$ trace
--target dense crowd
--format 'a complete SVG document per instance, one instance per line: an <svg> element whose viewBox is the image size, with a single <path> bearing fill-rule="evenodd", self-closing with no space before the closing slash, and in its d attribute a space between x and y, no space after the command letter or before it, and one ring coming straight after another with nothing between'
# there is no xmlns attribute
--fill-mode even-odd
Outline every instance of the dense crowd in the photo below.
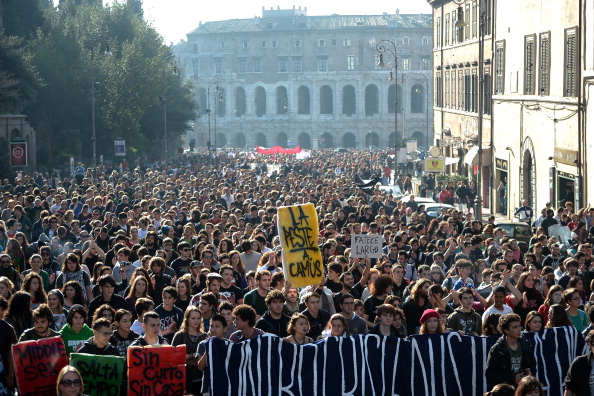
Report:
<svg viewBox="0 0 594 396"><path fill-rule="evenodd" d="M130 345L187 345L187 393L208 393L209 382L204 342L211 336L240 342L269 332L299 346L325 337L370 334L398 337L456 331L466 335L485 336L503 335L493 349L487 376L491 385L507 383L521 390L536 387L530 360L520 354L525 346L521 334L558 326L573 326L586 336L594 324L594 269L590 236L585 228L594 218L594 209L575 210L570 201L555 210L547 207L525 251L496 224L495 216L479 222L466 210L446 209L432 218L410 194L405 201L373 185L363 187L354 180L376 179L380 184L397 183L403 192L413 193L410 174L392 175L392 162L387 152L346 151L320 151L301 161L289 156L259 157L246 153L224 152L214 159L198 153L163 164L87 169L80 163L72 176L34 172L3 180L0 231L0 309L2 338L0 353L10 387L16 386L10 348L13 343L61 335L68 352L123 356ZM312 202L319 217L319 242L326 277L321 283L301 289L293 288L282 272L280 239L277 230L276 207ZM379 259L350 258L352 234L382 234L385 254ZM441 193L452 186L423 179L422 194L446 202ZM74 368L65 370L67 386L58 382L58 392L81 391ZM567 229L572 239L566 244L547 234L548 226L558 223ZM472 183L462 200L471 208ZM569 390L576 384L568 379Z"/></svg>

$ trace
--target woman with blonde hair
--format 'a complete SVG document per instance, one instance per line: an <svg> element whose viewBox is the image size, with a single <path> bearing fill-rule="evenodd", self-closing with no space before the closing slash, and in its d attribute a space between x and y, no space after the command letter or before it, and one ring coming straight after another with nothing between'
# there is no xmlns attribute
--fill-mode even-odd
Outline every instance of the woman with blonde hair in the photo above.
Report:
<svg viewBox="0 0 594 396"><path fill-rule="evenodd" d="M83 394L84 390L84 383L81 375L77 369L73 366L67 365L59 372L56 385L56 391L58 396L86 396Z"/></svg>

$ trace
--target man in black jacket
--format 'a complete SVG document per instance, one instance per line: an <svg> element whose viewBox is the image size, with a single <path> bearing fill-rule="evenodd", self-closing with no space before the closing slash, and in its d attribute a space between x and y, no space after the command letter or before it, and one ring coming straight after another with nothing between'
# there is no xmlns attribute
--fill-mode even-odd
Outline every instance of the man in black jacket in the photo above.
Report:
<svg viewBox="0 0 594 396"><path fill-rule="evenodd" d="M119 356L117 348L110 343L110 338L112 334L110 321L105 318L98 318L92 325L94 336L88 339L76 353L84 353L96 355L102 355Z"/></svg>
<svg viewBox="0 0 594 396"><path fill-rule="evenodd" d="M524 376L530 375L534 375L536 371L536 362L534 357L533 348L526 339L522 338L521 321L520 315L515 314L507 314L500 317L498 327L503 336L499 338L490 350L487 361L486 375L488 388L491 389L498 384L505 383L516 386Z"/></svg>
<svg viewBox="0 0 594 396"><path fill-rule="evenodd" d="M283 310L286 299L282 292L278 290L271 290L266 296L265 301L268 309L256 323L255 327L260 329L268 333L274 334L283 338L288 336L287 329L290 319L287 315L283 314Z"/></svg>
<svg viewBox="0 0 594 396"><path fill-rule="evenodd" d="M594 374L592 374L592 370L594 358L594 330L591 330L586 337L588 344L591 349L586 355L576 357L569 369L565 381L565 389L564 396L589 396L594 395Z"/></svg>

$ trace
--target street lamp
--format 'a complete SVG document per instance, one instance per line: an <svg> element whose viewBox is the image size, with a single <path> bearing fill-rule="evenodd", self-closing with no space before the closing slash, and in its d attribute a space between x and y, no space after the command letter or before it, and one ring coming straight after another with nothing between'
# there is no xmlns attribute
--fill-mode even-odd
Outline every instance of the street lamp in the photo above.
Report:
<svg viewBox="0 0 594 396"><path fill-rule="evenodd" d="M430 105L429 98L429 82L428 77L422 74L415 74L415 77L422 77L422 80L421 78L417 78L415 82L419 83L420 81L421 83L423 78L425 82L425 90L427 99L426 108L426 131L425 148L426 152L429 148L429 130L430 132L429 123L429 109Z"/></svg>
<svg viewBox="0 0 594 396"><path fill-rule="evenodd" d="M177 76L177 58L173 55L168 55L165 60L164 68L163 73L163 94L161 100L163 104L164 118L164 131L163 135L164 143L165 157L165 161L168 161L169 149L169 145L167 123L167 97L166 93L168 87L167 84L167 76L166 71L168 64L172 63L173 67L173 71L172 75Z"/></svg>
<svg viewBox="0 0 594 396"><path fill-rule="evenodd" d="M478 106L478 152L477 193L475 201L475 219L482 220L482 186L482 171L483 139L483 96L484 73L483 69L484 65L484 47L485 25L485 11L481 8L483 3L476 0L471 0L472 4L479 9L479 73L478 96L477 104ZM468 26L464 19L464 12L462 6L467 0L453 0L458 6L457 13L458 17L455 26L461 28ZM462 35L462 28L458 34Z"/></svg>
<svg viewBox="0 0 594 396"><path fill-rule="evenodd" d="M102 40L107 33L109 32L107 28L103 27L98 27L94 32L92 36L91 51L91 90L92 124L92 141L93 169L96 177L97 171L96 169L97 165L96 140L96 130L95 107L95 91L96 87L95 74L95 47L98 41ZM106 50L104 54L110 56L112 55L108 42L106 42Z"/></svg>
<svg viewBox="0 0 594 396"><path fill-rule="evenodd" d="M397 170L398 159L397 155L398 151L398 126L397 128L398 113L397 86L396 81L398 69L397 45L391 40L384 39L378 42L376 46L376 49L379 54L379 61L378 66L382 68L386 67L383 57L385 53L393 57L393 62L392 66L394 71L390 70L389 81L395 83L394 102L394 131L395 135L394 144L394 179L394 185L397 185L396 168Z"/></svg>
<svg viewBox="0 0 594 396"><path fill-rule="evenodd" d="M211 154L212 141L211 136L211 120L210 97L210 90L211 86L215 85L217 91L218 89L219 82L211 79L207 86L207 105L206 112L208 115L208 140L207 145L209 160L210 162ZM215 114L215 141L216 139L216 112ZM215 142L215 156L216 154L216 140ZM216 111L216 99L215 101L215 113Z"/></svg>

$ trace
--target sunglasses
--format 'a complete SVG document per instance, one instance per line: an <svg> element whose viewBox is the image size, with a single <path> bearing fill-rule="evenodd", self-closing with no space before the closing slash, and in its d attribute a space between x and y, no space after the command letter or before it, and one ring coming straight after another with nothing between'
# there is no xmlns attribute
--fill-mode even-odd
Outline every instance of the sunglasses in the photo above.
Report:
<svg viewBox="0 0 594 396"><path fill-rule="evenodd" d="M80 386L82 383L80 379L77 379L73 380L62 380L60 384L66 387L76 386Z"/></svg>

